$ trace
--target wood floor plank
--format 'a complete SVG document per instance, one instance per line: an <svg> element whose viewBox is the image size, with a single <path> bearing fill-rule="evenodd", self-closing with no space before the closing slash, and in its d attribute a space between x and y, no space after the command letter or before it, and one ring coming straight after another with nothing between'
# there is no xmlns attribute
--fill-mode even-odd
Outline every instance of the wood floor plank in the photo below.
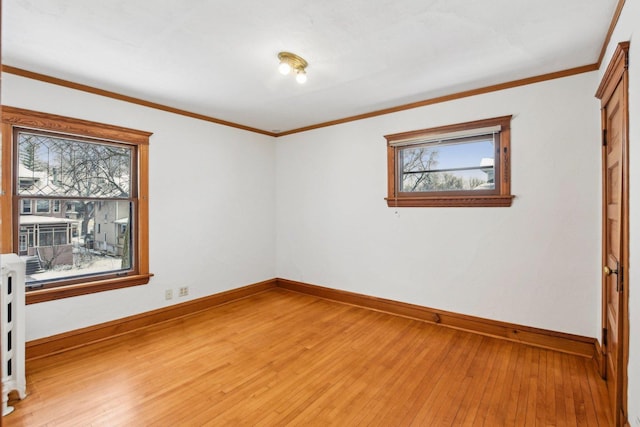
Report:
<svg viewBox="0 0 640 427"><path fill-rule="evenodd" d="M398 424L400 416L406 413L410 407L420 394L419 385L428 383L423 378L429 378L433 365L438 362L429 356L443 340L439 330L425 331L430 328L422 323L417 331L418 336L410 341L409 351L396 353L404 356L402 362L388 370L387 376L391 379L385 384L380 384L381 392L364 391L362 396L368 398L361 411L356 412L350 420L357 426L371 413L380 414L376 421L380 425L389 425ZM422 377L421 381L416 381L416 376Z"/></svg>
<svg viewBox="0 0 640 427"><path fill-rule="evenodd" d="M451 382L457 383L462 379L456 374L460 372L465 372L472 358L467 356L471 341L474 337L467 334L459 334L458 339L451 343L452 349L447 355L447 363L441 365L437 371L437 378L432 377L429 381L432 385L430 393L421 400L421 407L417 412L412 423L414 425L442 425L448 417L451 403L450 397L456 395L456 390L451 390Z"/></svg>
<svg viewBox="0 0 640 427"><path fill-rule="evenodd" d="M279 426L337 425L342 426L437 426L610 425L605 383L598 377L592 361L585 358L487 337L279 289L274 289L250 297L50 357L27 362L28 397L23 401L10 400L16 411L5 418L5 426L121 426L144 425L211 426L232 425Z"/></svg>

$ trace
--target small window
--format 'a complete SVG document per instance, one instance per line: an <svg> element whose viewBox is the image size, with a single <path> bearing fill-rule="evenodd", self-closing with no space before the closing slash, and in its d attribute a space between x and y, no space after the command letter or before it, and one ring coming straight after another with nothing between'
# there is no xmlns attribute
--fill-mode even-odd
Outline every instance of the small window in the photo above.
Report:
<svg viewBox="0 0 640 427"><path fill-rule="evenodd" d="M19 254L22 255L26 254L27 252L27 235L25 234L20 234L19 237Z"/></svg>
<svg viewBox="0 0 640 427"><path fill-rule="evenodd" d="M389 207L454 206L510 206L513 197L510 193L510 116L496 118L396 134L386 136L388 157L388 193L387 202Z"/></svg>
<svg viewBox="0 0 640 427"><path fill-rule="evenodd" d="M36 200L36 213L49 213L50 211L50 202L49 200L45 200L39 199L40 200Z"/></svg>
<svg viewBox="0 0 640 427"><path fill-rule="evenodd" d="M21 214L31 214L32 212L32 201L28 199L23 199L21 202L20 207L21 205Z"/></svg>

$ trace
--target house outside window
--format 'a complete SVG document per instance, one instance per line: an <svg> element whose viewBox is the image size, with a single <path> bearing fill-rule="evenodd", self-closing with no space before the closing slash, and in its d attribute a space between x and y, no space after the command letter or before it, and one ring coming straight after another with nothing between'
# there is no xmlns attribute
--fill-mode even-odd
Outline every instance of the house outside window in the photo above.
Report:
<svg viewBox="0 0 640 427"><path fill-rule="evenodd" d="M466 206L510 206L513 197L510 193L510 124L511 116L502 117L385 136L387 140L388 166L388 193L387 202L389 207Z"/></svg>
<svg viewBox="0 0 640 427"><path fill-rule="evenodd" d="M2 195L3 216L12 220L2 224L1 249L17 252L27 260L27 303L37 302L147 283L150 276L148 269L148 165L148 143L150 133L8 107L2 107L3 133L13 135L13 145L10 150L3 145L3 166L14 171L9 197ZM95 246L94 237L99 226L109 226L113 231L113 245ZM20 207L18 217L13 216L13 209L4 208L12 200ZM120 235L123 225L127 233Z"/></svg>

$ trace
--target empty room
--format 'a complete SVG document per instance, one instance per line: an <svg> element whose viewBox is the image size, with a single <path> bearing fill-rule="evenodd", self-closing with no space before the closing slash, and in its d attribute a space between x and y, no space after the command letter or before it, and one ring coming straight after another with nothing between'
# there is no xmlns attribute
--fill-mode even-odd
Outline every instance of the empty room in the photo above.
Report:
<svg viewBox="0 0 640 427"><path fill-rule="evenodd" d="M640 271L640 199L640 44L640 0L486 0L383 0L242 2L229 0L157 1L4 0L1 4L1 104L0 214L2 426L219 426L236 425L365 426L640 426Z"/></svg>

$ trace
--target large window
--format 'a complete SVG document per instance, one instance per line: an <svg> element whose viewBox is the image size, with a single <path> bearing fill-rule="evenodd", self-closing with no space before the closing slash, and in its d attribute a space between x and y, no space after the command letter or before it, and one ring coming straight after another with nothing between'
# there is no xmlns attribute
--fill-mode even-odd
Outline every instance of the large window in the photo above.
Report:
<svg viewBox="0 0 640 427"><path fill-rule="evenodd" d="M2 251L19 253L27 263L27 302L30 303L147 283L150 276L148 269L148 203L147 199L148 177L148 141L150 133L7 107L2 107L3 135L12 135L13 144L3 144Z"/></svg>
<svg viewBox="0 0 640 427"><path fill-rule="evenodd" d="M502 117L385 136L388 148L388 193L387 202L390 207L446 206L510 206L513 196L510 195L510 116Z"/></svg>

